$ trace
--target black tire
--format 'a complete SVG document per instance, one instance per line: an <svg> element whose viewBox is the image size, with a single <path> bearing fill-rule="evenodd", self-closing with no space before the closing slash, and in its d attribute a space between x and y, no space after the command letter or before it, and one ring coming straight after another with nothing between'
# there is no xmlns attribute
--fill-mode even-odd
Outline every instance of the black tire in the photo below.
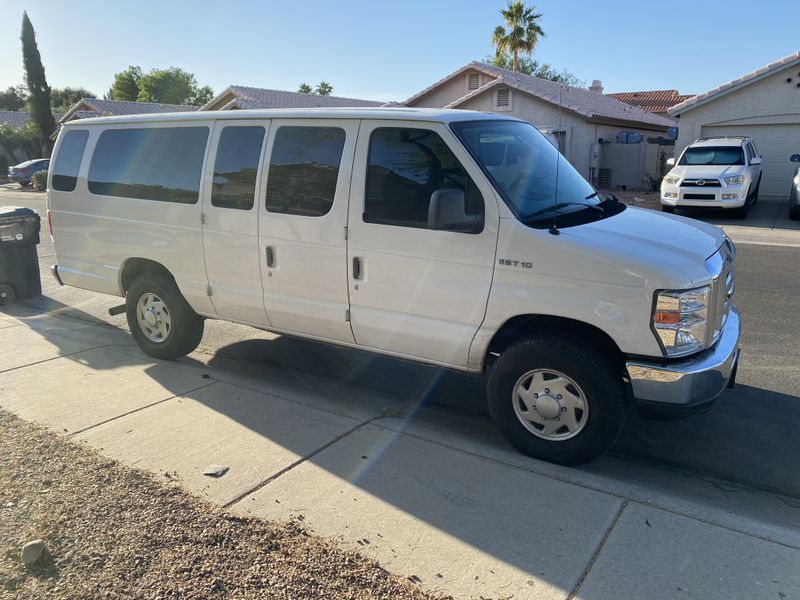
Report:
<svg viewBox="0 0 800 600"><path fill-rule="evenodd" d="M747 218L749 211L751 205L749 201L741 207L735 209L731 209L731 213L734 218L743 220Z"/></svg>
<svg viewBox="0 0 800 600"><path fill-rule="evenodd" d="M129 287L126 294L126 314L129 327L136 343L146 354L159 359L173 360L191 353L200 343L204 329L204 320L194 312L180 292L172 279L159 273L144 273L136 278ZM154 341L149 338L141 326L137 317L137 306L140 299L147 294L153 294L162 301L170 322L168 332L162 341Z"/></svg>
<svg viewBox="0 0 800 600"><path fill-rule="evenodd" d="M760 182L761 178L759 176L759 180L757 184L753 193L752 198L751 205L755 205L757 204L760 190Z"/></svg>
<svg viewBox="0 0 800 600"><path fill-rule="evenodd" d="M20 181L19 184L22 187L28 187L31 185L31 181L29 180L27 181Z"/></svg>
<svg viewBox="0 0 800 600"><path fill-rule="evenodd" d="M488 406L493 419L507 440L517 449L528 456L559 464L572 466L584 464L601 456L613 445L624 425L626 393L621 376L606 356L594 347L577 339L546 333L521 340L504 351L493 366L488 383ZM589 414L582 429L570 439L550 440L538 436L523 424L514 407L514 402L522 402L514 396L515 385L527 374L536 369L554 370L573 380L583 392Z"/></svg>
<svg viewBox="0 0 800 600"><path fill-rule="evenodd" d="M675 207L671 206L663 205L661 207L662 212L664 212L670 214L674 214L675 212Z"/></svg>
<svg viewBox="0 0 800 600"><path fill-rule="evenodd" d="M789 211L789 219L792 220L800 220L800 206L791 206L790 204Z"/></svg>

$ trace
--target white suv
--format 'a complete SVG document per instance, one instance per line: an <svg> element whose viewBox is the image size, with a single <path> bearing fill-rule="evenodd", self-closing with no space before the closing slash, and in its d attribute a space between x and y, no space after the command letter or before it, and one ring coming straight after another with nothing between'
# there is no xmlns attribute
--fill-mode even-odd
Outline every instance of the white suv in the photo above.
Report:
<svg viewBox="0 0 800 600"><path fill-rule="evenodd" d="M676 164L674 157L666 163L674 168L662 179L660 201L664 212L673 213L676 207L712 207L732 210L737 217L745 218L750 207L757 202L761 173L761 159L751 138L740 136L727 137L707 137L699 139L685 149Z"/></svg>

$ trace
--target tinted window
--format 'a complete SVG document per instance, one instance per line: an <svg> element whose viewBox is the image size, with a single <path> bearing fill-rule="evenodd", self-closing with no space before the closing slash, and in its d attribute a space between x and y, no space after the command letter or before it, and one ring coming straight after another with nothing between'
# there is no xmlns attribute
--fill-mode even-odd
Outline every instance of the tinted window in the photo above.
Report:
<svg viewBox="0 0 800 600"><path fill-rule="evenodd" d="M265 129L259 126L228 126L223 129L218 143L212 188L212 205L218 207L248 210L253 208L257 170Z"/></svg>
<svg viewBox="0 0 800 600"><path fill-rule="evenodd" d="M432 194L438 190L453 189L463 192L465 199L464 213L479 217L476 222L481 226L471 231L481 231L484 208L482 196L457 159L437 133L424 129L380 128L373 132L370 141L366 190L364 220L368 222L423 228L429 228L429 211Z"/></svg>
<svg viewBox="0 0 800 600"><path fill-rule="evenodd" d="M294 127L284 126L277 130L271 156L267 187L266 204L267 210L271 212L310 216L321 216L328 213L333 203L345 139L344 129L329 127Z"/></svg>
<svg viewBox="0 0 800 600"><path fill-rule="evenodd" d="M99 138L89 170L89 190L94 194L192 204L197 202L203 161L208 134L208 127L173 127L169 128L121 129L104 131Z"/></svg>
<svg viewBox="0 0 800 600"><path fill-rule="evenodd" d="M72 192L76 188L77 177L88 136L88 130L70 130L65 133L54 161L52 181L52 188L59 191Z"/></svg>
<svg viewBox="0 0 800 600"><path fill-rule="evenodd" d="M691 147L686 150L681 158L679 164L684 165L744 165L744 157L742 148L737 146L725 146L721 147Z"/></svg>

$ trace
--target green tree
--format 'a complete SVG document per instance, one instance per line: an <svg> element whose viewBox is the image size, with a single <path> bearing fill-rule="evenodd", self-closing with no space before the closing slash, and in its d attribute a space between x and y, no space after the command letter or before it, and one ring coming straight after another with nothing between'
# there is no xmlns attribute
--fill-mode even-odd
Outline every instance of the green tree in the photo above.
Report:
<svg viewBox="0 0 800 600"><path fill-rule="evenodd" d="M46 80L45 73L36 41L33 26L26 12L23 12L21 35L23 61L26 85L29 95L28 104L31 120L35 125L44 150L49 150L51 146L50 136L55 130L56 126L51 107L51 90Z"/></svg>
<svg viewBox="0 0 800 600"><path fill-rule="evenodd" d="M329 83L325 81L321 81L317 86L314 91L315 94L323 96L330 96L333 91L333 87Z"/></svg>
<svg viewBox="0 0 800 600"><path fill-rule="evenodd" d="M298 89L298 93L309 94L313 93L313 89L306 83L304 82L299 85Z"/></svg>
<svg viewBox="0 0 800 600"><path fill-rule="evenodd" d="M114 82L108 92L107 97L114 100L120 100L174 104L186 104L198 106L205 104L213 98L213 90L208 86L199 87L194 75L177 67L172 67L165 69L153 69L145 74L139 66L130 66L126 70L115 75Z"/></svg>
<svg viewBox="0 0 800 600"><path fill-rule="evenodd" d="M509 54L513 57L512 62L512 70L517 72L518 64L518 53L531 54L540 38L546 36L538 22L544 14L534 12L534 6L527 7L522 0L509 0L507 8L501 9L500 13L504 20L506 26L498 25L494 30L491 41L495 47L497 56Z"/></svg>
<svg viewBox="0 0 800 600"><path fill-rule="evenodd" d="M0 110L11 111L19 111L24 110L27 102L27 91L23 85L19 85L17 86L10 86L4 91L0 91Z"/></svg>
<svg viewBox="0 0 800 600"><path fill-rule="evenodd" d="M65 112L83 98L93 98L97 97L94 93L84 88L79 88L66 87L64 88L53 88L51 94L51 105L53 110L57 112Z"/></svg>
<svg viewBox="0 0 800 600"><path fill-rule="evenodd" d="M130 66L122 72L115 74L113 83L106 95L107 99L125 101L136 101L138 97L140 89L139 84L143 74L141 68L137 66Z"/></svg>
<svg viewBox="0 0 800 600"><path fill-rule="evenodd" d="M565 69L558 70L547 63L543 63L526 57L518 57L517 72L575 87L581 87L585 86L586 80L582 79L573 73ZM484 59L486 63L503 69L512 70L512 57L507 54L496 56L489 56Z"/></svg>

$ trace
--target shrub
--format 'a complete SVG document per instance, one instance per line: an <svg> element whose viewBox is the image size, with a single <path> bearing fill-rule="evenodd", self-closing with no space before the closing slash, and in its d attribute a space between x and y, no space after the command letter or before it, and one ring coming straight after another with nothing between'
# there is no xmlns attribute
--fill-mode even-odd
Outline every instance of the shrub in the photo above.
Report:
<svg viewBox="0 0 800 600"><path fill-rule="evenodd" d="M34 173L32 177L32 181L33 187L36 191L46 191L47 187L47 177L48 173L45 169Z"/></svg>

